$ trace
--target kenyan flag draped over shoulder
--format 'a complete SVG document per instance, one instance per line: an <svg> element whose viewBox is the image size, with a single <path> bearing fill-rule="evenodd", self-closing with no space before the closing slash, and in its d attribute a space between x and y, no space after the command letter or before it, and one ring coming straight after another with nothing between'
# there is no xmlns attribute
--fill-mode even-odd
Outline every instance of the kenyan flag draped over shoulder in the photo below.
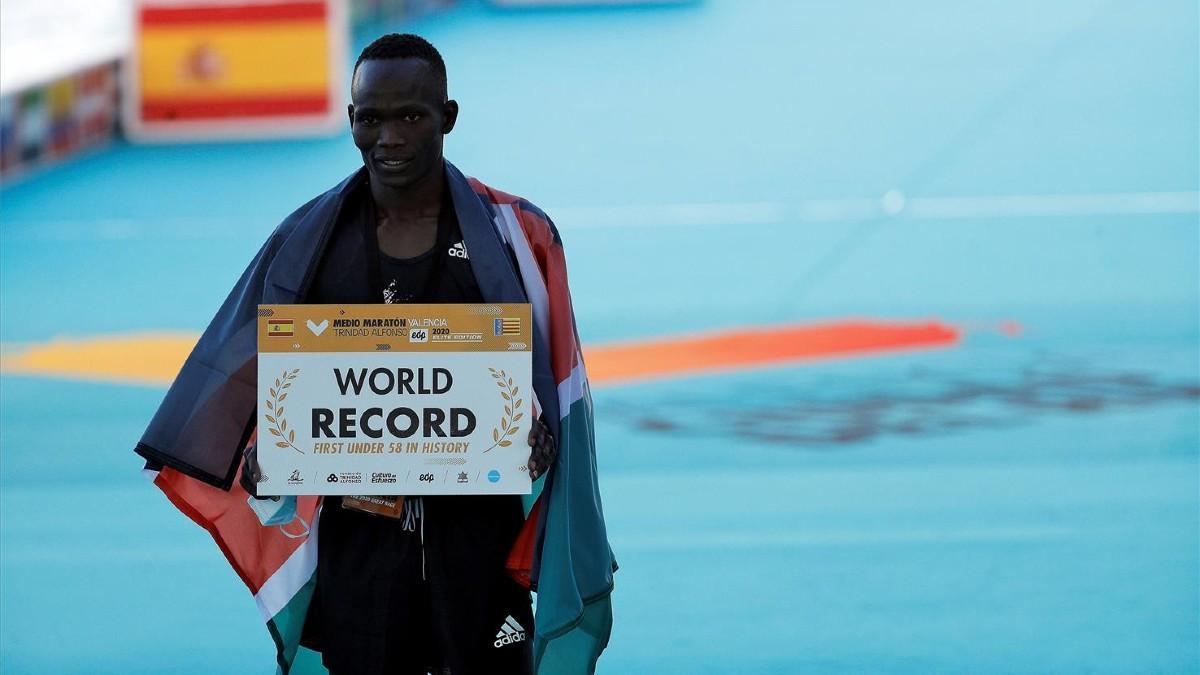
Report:
<svg viewBox="0 0 1200 675"><path fill-rule="evenodd" d="M538 389L544 412L557 411L557 420L546 419L558 442L558 456L550 472L534 484L534 493L524 498L527 521L507 560L509 574L538 593L533 650L539 675L591 674L609 638L612 622L610 598L616 564L606 536L597 480L592 404L568 287L565 258L560 236L548 216L528 202L467 179L447 162L447 179L465 233L476 211L490 235L499 239L516 261L520 284L532 306L535 325L535 367L552 373L555 386ZM269 301L271 262L281 245L274 236L247 270L198 345L186 364L137 451L150 459L148 473L173 504L210 533L234 569L252 593L277 649L276 670L283 675L326 673L318 655L298 645L315 584L320 497L286 498L272 505L279 513L262 522L236 479L227 490L211 485L213 472L196 471L194 464L174 461L179 453L154 439L170 438L174 446L189 449L206 442L184 427L175 432L176 420L203 420L215 410L245 406L245 387L232 376L219 387L195 387L182 373L213 371L200 357L222 362L227 373L253 372L245 366L255 355L242 336L254 319L255 303ZM330 226L358 174L293 214L291 232L303 234ZM201 400L190 400L192 391L232 392ZM465 209L461 200L479 200ZM470 250L474 265L478 250ZM192 476L207 476L207 483Z"/></svg>
<svg viewBox="0 0 1200 675"><path fill-rule="evenodd" d="M569 292L565 255L559 233L545 213L528 202L472 181L473 187L490 203L503 235L515 254L521 279L532 306L535 324L541 335L547 336L550 364L557 390L559 421L556 437L560 451L532 512L545 519L540 528L533 517L526 522L525 534L541 529L541 550L531 546L525 553L534 561L530 565L538 593L534 650L539 675L593 672L599 655L607 645L612 623L610 596L616 564L607 540L597 479L592 400Z"/></svg>

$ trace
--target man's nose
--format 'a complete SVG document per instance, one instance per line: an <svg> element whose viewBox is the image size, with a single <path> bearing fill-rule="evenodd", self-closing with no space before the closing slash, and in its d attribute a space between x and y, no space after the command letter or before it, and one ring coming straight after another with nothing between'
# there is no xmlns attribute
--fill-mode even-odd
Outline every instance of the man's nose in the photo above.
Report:
<svg viewBox="0 0 1200 675"><path fill-rule="evenodd" d="M381 125L381 130L379 140L379 145L396 146L400 146L405 145L406 141L398 123L385 123Z"/></svg>

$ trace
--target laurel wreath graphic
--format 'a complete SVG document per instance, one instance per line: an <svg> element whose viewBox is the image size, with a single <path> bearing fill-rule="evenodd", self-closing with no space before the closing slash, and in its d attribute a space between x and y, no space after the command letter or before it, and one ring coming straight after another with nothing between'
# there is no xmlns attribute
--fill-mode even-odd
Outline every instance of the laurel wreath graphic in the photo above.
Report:
<svg viewBox="0 0 1200 675"><path fill-rule="evenodd" d="M270 398L265 402L269 412L264 417L273 425L268 427L268 431L279 439L274 443L278 448L292 448L299 453L304 454L302 450L295 445L295 428L289 429L286 419L283 417L285 409L282 404L288 395L287 390L296 378L301 369L297 369L289 371L285 370L281 376L275 380L274 387L269 389Z"/></svg>
<svg viewBox="0 0 1200 675"><path fill-rule="evenodd" d="M520 388L514 385L512 378L508 377L505 371L489 368L491 374L500 390L500 395L506 402L504 408L504 414L501 419L499 427L493 429L492 435L494 444L482 452L487 452L498 447L509 447L513 442L507 438L517 432L517 423L525 414L520 411L524 399L517 398Z"/></svg>

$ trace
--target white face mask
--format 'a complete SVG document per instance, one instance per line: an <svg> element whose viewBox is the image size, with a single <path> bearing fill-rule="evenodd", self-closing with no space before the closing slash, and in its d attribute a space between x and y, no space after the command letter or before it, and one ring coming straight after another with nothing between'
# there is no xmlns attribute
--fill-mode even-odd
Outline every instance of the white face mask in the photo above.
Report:
<svg viewBox="0 0 1200 675"><path fill-rule="evenodd" d="M290 538L302 538L308 536L310 529L309 524L297 515L297 500L296 496L278 497L272 497L264 499L257 499L251 496L246 500L249 506L263 526L278 526L283 534ZM299 521L302 531L298 533L289 532L285 527L295 521Z"/></svg>

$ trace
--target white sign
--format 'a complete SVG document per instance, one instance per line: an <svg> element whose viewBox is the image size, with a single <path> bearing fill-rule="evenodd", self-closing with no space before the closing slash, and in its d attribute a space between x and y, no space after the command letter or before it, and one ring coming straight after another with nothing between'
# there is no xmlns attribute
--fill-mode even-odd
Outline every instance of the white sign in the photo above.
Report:
<svg viewBox="0 0 1200 675"><path fill-rule="evenodd" d="M364 495L525 494L530 493L528 434L535 412L532 384L530 305L277 305L260 307L258 374L258 459L264 477L257 487L261 495Z"/></svg>

